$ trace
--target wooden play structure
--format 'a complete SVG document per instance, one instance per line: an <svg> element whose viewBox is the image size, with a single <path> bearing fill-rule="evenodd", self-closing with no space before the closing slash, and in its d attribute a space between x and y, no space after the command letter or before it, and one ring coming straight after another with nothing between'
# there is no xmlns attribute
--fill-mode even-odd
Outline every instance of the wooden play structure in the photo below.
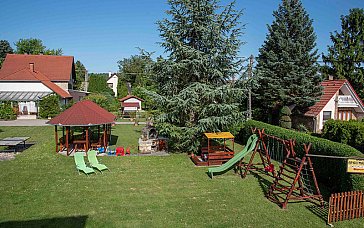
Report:
<svg viewBox="0 0 364 228"><path fill-rule="evenodd" d="M234 157L234 136L229 132L218 132L214 133L204 133L204 136L207 141L207 146L202 147L200 156L192 154L191 159L196 166L203 166L220 165L224 163ZM232 149L227 146L226 141L231 139L232 143Z"/></svg>
<svg viewBox="0 0 364 228"><path fill-rule="evenodd" d="M308 155L311 145L302 145L304 148L304 154L297 154L295 151L296 142L292 139L287 140L266 134L263 129L254 129L253 133L257 134L259 137L256 147L248 163L239 162L237 168L242 178L246 177L247 173L252 170L263 172L272 176L273 176L274 180L268 191L267 196L270 200L278 204L284 209L286 208L289 201L296 200L305 200L323 205L323 199L319 189L314 170L311 159ZM279 168L276 170L272 161L272 159L279 162ZM260 161L256 162L255 156L259 155Z"/></svg>

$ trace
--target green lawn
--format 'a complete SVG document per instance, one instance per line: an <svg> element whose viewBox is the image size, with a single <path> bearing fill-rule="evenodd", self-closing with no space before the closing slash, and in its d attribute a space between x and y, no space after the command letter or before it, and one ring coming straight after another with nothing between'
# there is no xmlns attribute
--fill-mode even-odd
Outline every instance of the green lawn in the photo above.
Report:
<svg viewBox="0 0 364 228"><path fill-rule="evenodd" d="M17 156L15 160L0 162L0 206L0 227L139 227L325 227L324 217L316 215L321 211L307 203L290 203L287 210L283 210L265 198L264 193L272 180L263 175L249 175L245 180L235 175L232 171L211 180L206 174L207 168L196 168L186 154L175 154L163 157L140 156L120 157L99 157L99 161L107 165L112 171L90 176L78 175L72 157L57 155L54 151L53 127L0 127L0 138L8 136L29 136L36 144ZM142 126L117 125L113 130L113 134L118 136L115 145L129 146L136 152L137 140ZM362 227L364 223L363 219L335 223L335 227Z"/></svg>

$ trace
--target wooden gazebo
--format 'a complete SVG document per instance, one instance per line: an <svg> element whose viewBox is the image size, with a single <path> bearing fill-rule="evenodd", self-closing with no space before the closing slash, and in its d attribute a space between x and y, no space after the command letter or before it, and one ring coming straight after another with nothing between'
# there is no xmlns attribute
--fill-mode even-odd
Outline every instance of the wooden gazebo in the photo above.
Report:
<svg viewBox="0 0 364 228"><path fill-rule="evenodd" d="M90 147L104 147L105 150L108 144L111 133L111 124L114 123L116 116L89 100L85 100L76 103L71 107L49 121L46 123L55 126L55 130L56 152L66 149L68 156L73 148L73 150L81 149L87 152ZM71 128L81 127L83 130L82 134L75 136L71 133ZM97 126L97 136L96 140L92 140L90 133L90 128ZM58 131L57 127L62 127L62 137L58 138Z"/></svg>

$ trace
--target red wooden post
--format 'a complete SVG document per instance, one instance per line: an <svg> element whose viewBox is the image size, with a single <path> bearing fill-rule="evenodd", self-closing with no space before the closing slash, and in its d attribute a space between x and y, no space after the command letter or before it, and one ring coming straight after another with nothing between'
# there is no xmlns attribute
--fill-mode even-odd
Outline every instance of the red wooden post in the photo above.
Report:
<svg viewBox="0 0 364 228"><path fill-rule="evenodd" d="M57 127L55 124L55 134L56 148L56 153L58 153L58 136Z"/></svg>
<svg viewBox="0 0 364 228"><path fill-rule="evenodd" d="M85 149L86 155L89 148L89 127L86 127L86 142Z"/></svg>
<svg viewBox="0 0 364 228"><path fill-rule="evenodd" d="M67 152L67 157L69 154L69 150L70 152L69 147L69 126L67 127L66 125L66 140L65 144L66 142Z"/></svg>
<svg viewBox="0 0 364 228"><path fill-rule="evenodd" d="M106 130L106 124L104 124L103 127L104 128L103 135L103 143L104 151L106 151L106 133L107 135Z"/></svg>

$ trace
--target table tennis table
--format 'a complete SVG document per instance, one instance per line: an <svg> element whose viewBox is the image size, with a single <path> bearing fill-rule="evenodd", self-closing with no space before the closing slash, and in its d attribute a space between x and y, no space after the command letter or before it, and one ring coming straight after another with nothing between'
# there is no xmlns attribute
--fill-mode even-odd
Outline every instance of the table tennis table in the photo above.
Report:
<svg viewBox="0 0 364 228"><path fill-rule="evenodd" d="M26 140L27 140L31 137L6 137L8 138L1 139L0 142L0 146L6 146L10 148L11 147L13 147L15 152L16 152L16 149L19 144L23 144L23 145L25 149L26 144Z"/></svg>

